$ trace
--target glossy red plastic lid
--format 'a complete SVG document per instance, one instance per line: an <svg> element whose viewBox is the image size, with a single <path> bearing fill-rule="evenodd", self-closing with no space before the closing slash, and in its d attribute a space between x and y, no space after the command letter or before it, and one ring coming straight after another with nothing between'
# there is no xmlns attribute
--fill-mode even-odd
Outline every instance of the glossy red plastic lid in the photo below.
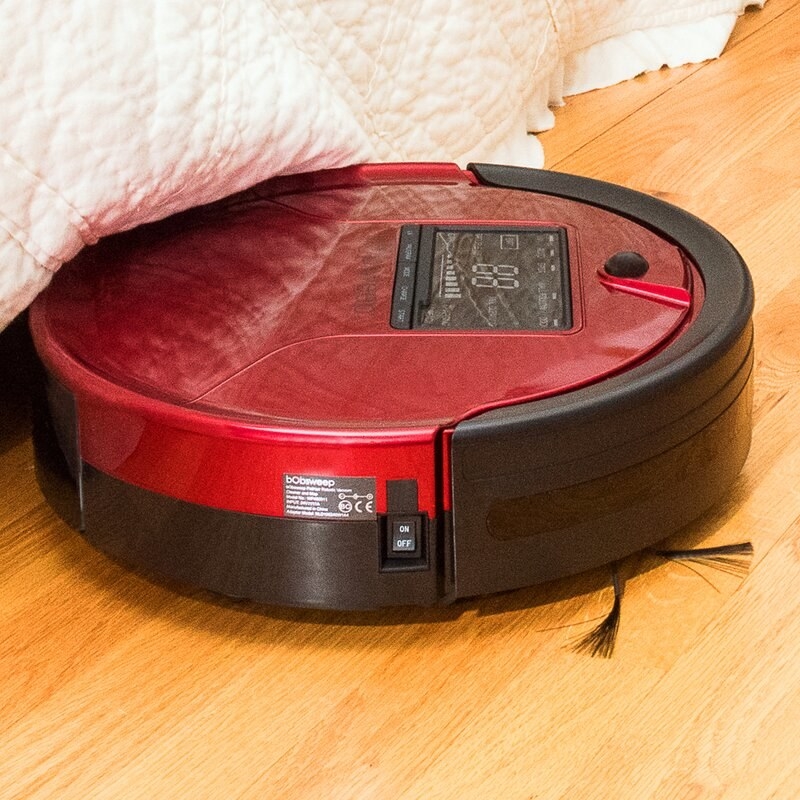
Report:
<svg viewBox="0 0 800 800"><path fill-rule="evenodd" d="M344 169L270 182L236 197L98 243L62 269L35 305L31 316L39 350L72 390L103 392L104 385L141 400L272 427L328 429L400 429L449 426L482 411L566 392L618 373L659 351L683 330L702 305L703 288L699 275L676 246L634 221L577 201L475 184L471 175L448 166ZM410 223L438 225L549 226L564 229L570 258L571 328L557 331L492 331L396 330L389 325L400 229ZM650 266L641 278L613 277L603 269L607 260L619 251L636 251Z"/></svg>

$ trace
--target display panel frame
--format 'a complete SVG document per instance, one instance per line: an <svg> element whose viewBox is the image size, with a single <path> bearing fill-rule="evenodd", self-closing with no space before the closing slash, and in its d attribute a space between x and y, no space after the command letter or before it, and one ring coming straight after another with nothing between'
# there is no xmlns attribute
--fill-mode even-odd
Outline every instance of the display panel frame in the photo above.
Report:
<svg viewBox="0 0 800 800"><path fill-rule="evenodd" d="M550 225L485 225L469 223L404 226L401 233L393 298L392 327L429 331L522 332L537 333L570 331L573 326L573 306L570 258L566 228ZM450 244L459 252L451 259Z"/></svg>

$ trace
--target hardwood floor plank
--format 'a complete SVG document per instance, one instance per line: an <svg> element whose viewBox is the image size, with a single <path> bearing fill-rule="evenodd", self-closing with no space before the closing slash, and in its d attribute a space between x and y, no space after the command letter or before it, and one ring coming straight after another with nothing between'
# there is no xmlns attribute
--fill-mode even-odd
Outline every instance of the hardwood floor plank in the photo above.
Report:
<svg viewBox="0 0 800 800"><path fill-rule="evenodd" d="M613 129L632 114L643 113L648 105L663 96L672 98L670 91L692 75L717 63L712 61L649 72L618 85L566 98L564 106L554 109L555 128L538 134L545 151L545 164L547 168L565 171L571 170L562 163L579 150ZM733 48L740 44L796 5L796 0L769 0L763 9L749 8L737 22L724 54L727 61Z"/></svg>
<svg viewBox="0 0 800 800"><path fill-rule="evenodd" d="M748 799L785 791L788 780L798 790L796 743L800 732L800 620L793 602L786 603L786 598L800 596L800 526L796 523L786 530L780 541L757 566L723 611L709 624L707 633L697 645L686 653L641 705L620 710L614 730L602 747L587 763L581 779L572 784L562 797L601 798L670 798L684 796Z"/></svg>
<svg viewBox="0 0 800 800"><path fill-rule="evenodd" d="M561 164L582 148L609 131L658 97L664 94L699 69L702 65L687 65L670 70L666 69L645 73L616 86L596 90L580 95L565 98L564 105L553 109L555 121L554 129L536 134L544 149L546 168L567 171Z"/></svg>
<svg viewBox="0 0 800 800"><path fill-rule="evenodd" d="M725 210L735 214L736 208L754 207L748 196L747 203L734 203L740 183L755 169L761 169L755 156L763 156L767 143L781 145L781 151L773 157L780 164L781 176L796 187L796 170L785 160L797 152L796 127L800 102L800 73L796 39L771 36L771 26L765 26L730 51L725 58L709 63L672 88L558 164L559 169L608 180L670 199L702 217L704 212ZM781 17L786 26L800 30L800 8L796 1ZM775 183L759 171L744 188L757 183L762 192L775 191ZM725 205L719 202L725 196L733 201Z"/></svg>

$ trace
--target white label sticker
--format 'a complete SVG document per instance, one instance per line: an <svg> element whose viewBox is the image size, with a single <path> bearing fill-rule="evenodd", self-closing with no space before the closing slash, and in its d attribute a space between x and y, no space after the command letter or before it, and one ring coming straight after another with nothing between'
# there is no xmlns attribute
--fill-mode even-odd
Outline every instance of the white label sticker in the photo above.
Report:
<svg viewBox="0 0 800 800"><path fill-rule="evenodd" d="M376 519L375 502L376 478L284 474L283 481L284 514L288 516L309 518L359 520Z"/></svg>

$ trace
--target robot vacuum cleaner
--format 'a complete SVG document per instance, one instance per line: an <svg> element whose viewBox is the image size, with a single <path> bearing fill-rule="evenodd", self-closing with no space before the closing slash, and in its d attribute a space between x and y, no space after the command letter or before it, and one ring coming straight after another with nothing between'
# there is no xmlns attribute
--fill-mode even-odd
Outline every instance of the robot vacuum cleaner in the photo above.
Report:
<svg viewBox="0 0 800 800"><path fill-rule="evenodd" d="M43 368L44 401L36 438L42 476L53 472L53 452L69 477L69 513L91 543L126 563L220 593L271 604L342 608L440 604L544 582L611 562L664 539L721 499L745 463L751 433L752 287L746 267L730 243L703 222L655 198L609 184L553 172L490 165L392 164L361 166L274 179L230 198L103 240L64 267L30 309L30 325Z"/></svg>

